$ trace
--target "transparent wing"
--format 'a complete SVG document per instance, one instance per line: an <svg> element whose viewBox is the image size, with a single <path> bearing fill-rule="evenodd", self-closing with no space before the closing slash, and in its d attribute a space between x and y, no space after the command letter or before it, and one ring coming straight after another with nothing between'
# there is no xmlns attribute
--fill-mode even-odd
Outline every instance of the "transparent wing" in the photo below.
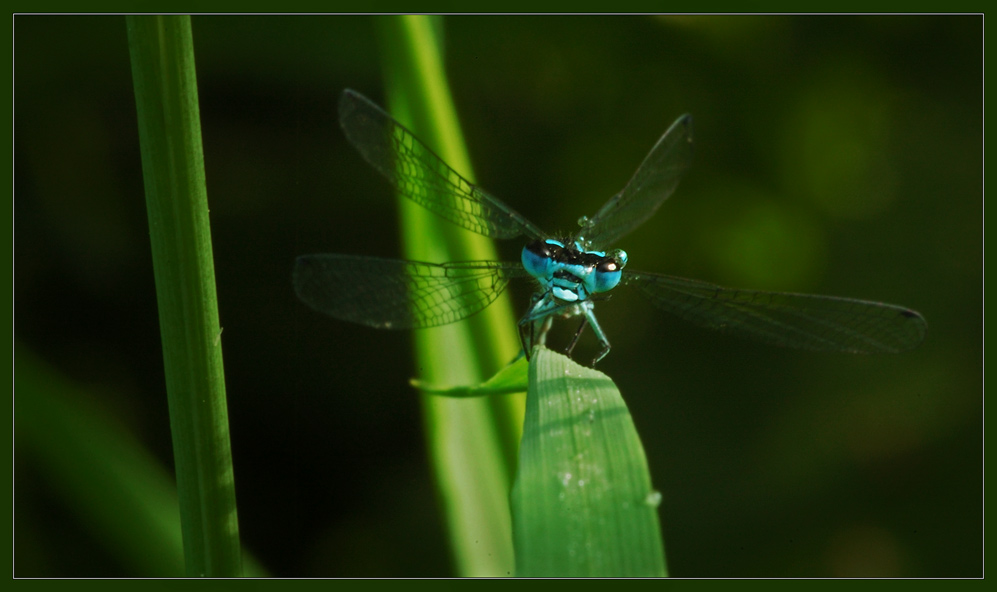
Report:
<svg viewBox="0 0 997 592"><path fill-rule="evenodd" d="M582 227L576 239L588 248L603 248L609 246L647 220L673 192L691 162L693 151L691 115L685 114L677 119L657 142L623 190L611 198L595 215L580 221Z"/></svg>
<svg viewBox="0 0 997 592"><path fill-rule="evenodd" d="M445 219L464 228L489 237L504 239L525 235L531 238L543 238L544 232L509 207L462 177L408 130L370 100L348 88L342 94L339 104L340 123L348 139L368 162L390 181L398 192Z"/></svg>
<svg viewBox="0 0 997 592"><path fill-rule="evenodd" d="M456 322L481 311L498 297L512 278L527 275L521 264L485 261L454 262L441 264L334 254L314 254L297 257L293 274L294 287L299 298L314 309L338 319L384 329L405 329L431 327Z"/></svg>
<svg viewBox="0 0 997 592"><path fill-rule="evenodd" d="M874 302L825 296L757 291L725 288L699 281L648 273L625 274L624 282L638 289L659 308L700 326L781 346L806 350L860 353L895 353L911 349L921 343L926 331L926 322L919 313L899 306Z"/></svg>

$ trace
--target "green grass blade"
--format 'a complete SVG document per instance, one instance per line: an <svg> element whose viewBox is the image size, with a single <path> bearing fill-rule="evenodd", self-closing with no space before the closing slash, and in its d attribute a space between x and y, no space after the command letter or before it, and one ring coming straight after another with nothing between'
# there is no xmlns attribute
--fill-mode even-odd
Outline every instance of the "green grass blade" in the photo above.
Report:
<svg viewBox="0 0 997 592"><path fill-rule="evenodd" d="M178 488L187 576L240 576L241 558L228 427L219 324L216 297L190 20L187 16L127 16L127 27L137 108L142 161Z"/></svg>
<svg viewBox="0 0 997 592"><path fill-rule="evenodd" d="M657 509L661 497L652 487L645 455L629 412L614 383L605 374L578 365L568 358L540 346L531 361L529 395L518 471L512 495L517 576L666 576L666 568Z"/></svg>
<svg viewBox="0 0 997 592"><path fill-rule="evenodd" d="M184 559L177 490L172 476L126 427L97 403L93 393L73 383L27 348L15 344L15 389L16 395L15 433L18 458L37 473L94 537L95 541L127 571L126 575L145 577L178 577L184 575ZM260 577L268 574L250 555L244 559L246 574Z"/></svg>
<svg viewBox="0 0 997 592"><path fill-rule="evenodd" d="M522 422L523 396L463 399L423 395L422 401L427 440L457 573L466 576L501 576L512 574L513 556L508 497ZM424 17L386 17L378 20L385 57L388 105L392 113L462 175L473 179L442 65L439 37L440 21ZM434 385L475 385L507 364L519 349L509 300L501 298L481 313L462 323L414 333L420 379ZM400 205L405 258L427 261L440 261L496 258L490 240L460 229L404 199Z"/></svg>
<svg viewBox="0 0 997 592"><path fill-rule="evenodd" d="M484 382L477 385L450 387L439 387L415 379L411 381L412 385L426 393L442 396L458 398L516 394L525 392L528 387L529 364L525 357L520 357Z"/></svg>
<svg viewBox="0 0 997 592"><path fill-rule="evenodd" d="M16 399L15 432L18 453L59 497L93 536L96 541L132 575L150 577L175 577L184 575L184 561L176 490L169 474L124 428L91 402L92 396L74 385L23 347L15 347L15 385Z"/></svg>

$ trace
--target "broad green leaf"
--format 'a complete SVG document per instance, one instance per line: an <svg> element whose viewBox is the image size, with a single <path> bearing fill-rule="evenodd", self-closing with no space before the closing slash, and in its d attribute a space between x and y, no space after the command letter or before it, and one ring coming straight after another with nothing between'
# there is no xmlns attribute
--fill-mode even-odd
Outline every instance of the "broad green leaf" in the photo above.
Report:
<svg viewBox="0 0 997 592"><path fill-rule="evenodd" d="M601 372L580 366L564 356L540 347L531 361L525 425L519 456L519 467L511 496L517 576L666 576L666 570L657 509L661 496L652 486L644 452L626 405L612 380Z"/></svg>

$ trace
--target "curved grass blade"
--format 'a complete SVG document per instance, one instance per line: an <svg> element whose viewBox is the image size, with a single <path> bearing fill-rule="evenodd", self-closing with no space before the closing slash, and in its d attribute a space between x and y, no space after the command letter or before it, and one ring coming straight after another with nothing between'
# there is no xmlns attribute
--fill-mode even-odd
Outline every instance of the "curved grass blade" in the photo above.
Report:
<svg viewBox="0 0 997 592"><path fill-rule="evenodd" d="M440 396L462 398L512 394L526 392L528 384L528 373L529 363L525 356L521 355L508 365L486 381L478 385L455 387L438 387L416 379L410 381L412 386L426 393Z"/></svg>
<svg viewBox="0 0 997 592"><path fill-rule="evenodd" d="M504 290L510 278L526 276L526 271L518 264L484 261L432 263L335 254L314 254L299 257L296 261L293 276L295 291L300 299L316 310L339 319L382 329L407 329L433 327L453 323L478 313L494 301Z"/></svg>
<svg viewBox="0 0 997 592"><path fill-rule="evenodd" d="M775 345L805 350L856 353L896 353L912 349L923 341L927 325L923 317L915 311L896 305L838 297L725 288L701 281L641 272L624 275L623 282L640 290L656 307L702 327Z"/></svg>
<svg viewBox="0 0 997 592"><path fill-rule="evenodd" d="M95 403L92 395L71 382L25 347L15 344L15 383L16 399L15 432L19 465L24 462L40 475L76 518L92 533L93 541L132 575L148 577L178 577L184 575L184 556L177 493L170 474L124 427Z"/></svg>
<svg viewBox="0 0 997 592"><path fill-rule="evenodd" d="M447 220L465 229L493 238L507 239L525 235L534 239L544 236L542 231L517 212L461 176L406 128L368 99L355 91L347 89L342 93L339 104L340 123L346 135L366 160L393 184L398 192Z"/></svg>
<svg viewBox="0 0 997 592"><path fill-rule="evenodd" d="M526 420L520 451L519 467L511 497L517 576L589 577L666 576L666 570L657 507L661 495L652 489L645 454L624 401L608 375L581 366L566 357L539 346L530 362Z"/></svg>
<svg viewBox="0 0 997 592"><path fill-rule="evenodd" d="M24 462L40 475L77 519L86 526L98 545L130 574L139 577L183 577L185 564L177 489L171 474L120 421L100 406L94 394L63 376L60 370L44 361L27 347L15 342L15 436L19 463ZM243 548L244 575L263 578L268 572Z"/></svg>
<svg viewBox="0 0 997 592"><path fill-rule="evenodd" d="M601 248L609 246L650 218L667 198L674 192L682 176L691 163L693 153L692 116L686 113L675 121L657 142L623 190L614 196L594 215L582 221L583 227L579 232L578 239L589 248Z"/></svg>

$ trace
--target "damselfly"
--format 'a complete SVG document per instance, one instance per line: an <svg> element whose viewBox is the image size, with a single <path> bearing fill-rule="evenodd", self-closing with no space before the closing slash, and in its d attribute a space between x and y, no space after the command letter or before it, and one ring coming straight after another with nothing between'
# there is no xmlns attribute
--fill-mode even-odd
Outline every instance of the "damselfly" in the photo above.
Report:
<svg viewBox="0 0 997 592"><path fill-rule="evenodd" d="M591 326L600 348L593 365L610 352L610 344L594 315L594 301L620 284L635 288L659 308L700 326L773 344L799 349L861 353L901 352L921 343L927 326L922 316L913 310L889 304L837 297L724 288L705 282L652 273L624 270L628 255L621 249L606 249L652 216L674 191L693 154L691 115L680 116L657 142L629 182L593 216L580 218L578 231L567 237L550 237L516 211L461 176L402 125L364 96L346 89L339 102L339 121L349 141L400 193L438 215L466 229L498 239L528 238L519 262L471 261L434 263L334 254L310 254L297 258L293 275L296 294L309 306L335 318L383 329L425 328L456 322L483 310L499 296L513 278L533 278L539 286L518 326L525 355L529 356L534 346L543 343L554 318L581 317L581 322L566 350L569 356L586 326Z"/></svg>

